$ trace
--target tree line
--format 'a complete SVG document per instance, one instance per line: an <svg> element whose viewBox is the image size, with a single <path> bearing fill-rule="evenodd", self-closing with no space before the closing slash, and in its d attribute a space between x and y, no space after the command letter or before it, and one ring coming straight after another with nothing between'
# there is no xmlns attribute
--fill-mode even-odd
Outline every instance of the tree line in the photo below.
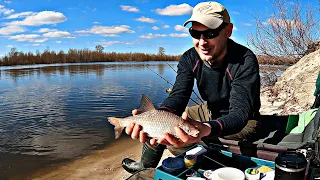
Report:
<svg viewBox="0 0 320 180"><path fill-rule="evenodd" d="M164 54L164 48L160 46L158 54L134 53L125 53L107 52L103 52L100 48L99 50L79 49L81 50L73 49L69 49L67 53L61 50L60 52L45 50L41 53L41 52L37 50L36 53L19 51L15 48L11 48L10 52L0 59L0 66L22 65L43 64L69 63L74 63L97 62L136 62L159 61L178 61L181 55L168 55ZM285 58L273 57L262 55L257 56L259 64L282 65L291 65L296 63L300 59L292 58Z"/></svg>
<svg viewBox="0 0 320 180"><path fill-rule="evenodd" d="M45 64L64 63L71 63L94 62L128 62L133 61L131 62L154 61L178 61L181 56L175 55L156 54L138 53L125 53L107 52L103 52L100 48L99 50L79 49L81 50L73 49L69 49L66 53L62 50L58 52L55 51L45 50L41 53L41 52L37 50L36 53L19 51L15 48L11 48L10 52L0 59L0 66L19 65Z"/></svg>

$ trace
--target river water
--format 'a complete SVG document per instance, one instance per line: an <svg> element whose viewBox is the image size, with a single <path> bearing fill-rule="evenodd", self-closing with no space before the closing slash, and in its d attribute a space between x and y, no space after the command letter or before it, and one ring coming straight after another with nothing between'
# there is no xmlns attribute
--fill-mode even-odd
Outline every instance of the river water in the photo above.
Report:
<svg viewBox="0 0 320 180"><path fill-rule="evenodd" d="M122 117L131 115L131 110L138 107L142 93L148 95L157 108L168 94L165 90L172 86L162 79L159 75L171 83L175 80L175 71L170 67L176 68L177 62L145 62L131 63L92 63L70 64L40 65L0 67L0 179L27 173L46 166L73 159L105 146L114 141L113 127L107 122L106 118L111 116ZM275 67L261 66L262 78L267 73L274 72L278 77L285 68L280 66ZM193 94L192 98L198 102L197 97Z"/></svg>

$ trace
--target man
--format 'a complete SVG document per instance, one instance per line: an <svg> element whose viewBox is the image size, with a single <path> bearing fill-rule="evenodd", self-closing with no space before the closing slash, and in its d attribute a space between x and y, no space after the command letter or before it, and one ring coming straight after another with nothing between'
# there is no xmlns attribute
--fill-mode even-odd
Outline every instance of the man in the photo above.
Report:
<svg viewBox="0 0 320 180"><path fill-rule="evenodd" d="M164 101L160 109L166 110L182 116L182 118L191 122L200 130L198 137L192 137L185 134L181 129L176 128L179 139L167 133L164 138L158 140L152 139L147 142L147 134L143 132L142 126L136 124L132 124L126 128L126 133L130 135L134 139L140 138L140 142L144 143L140 163L127 158L122 161L122 167L132 174L144 168L156 167L166 146L169 150L175 154L183 152L184 148L189 146L202 140L207 142L220 136L225 138L241 140L250 138L255 131L256 124L259 115L260 103L260 85L259 66L255 55L247 48L229 39L232 33L233 24L230 22L230 18L227 10L220 4L216 2L203 2L196 5L193 10L191 18L184 23L184 26L191 23L189 31L193 41L194 47L186 51L180 59L175 83L172 92ZM208 103L203 105L192 107L185 109L191 95L194 83L194 79L196 79L199 92L201 96ZM133 115L138 114L137 110L133 110Z"/></svg>

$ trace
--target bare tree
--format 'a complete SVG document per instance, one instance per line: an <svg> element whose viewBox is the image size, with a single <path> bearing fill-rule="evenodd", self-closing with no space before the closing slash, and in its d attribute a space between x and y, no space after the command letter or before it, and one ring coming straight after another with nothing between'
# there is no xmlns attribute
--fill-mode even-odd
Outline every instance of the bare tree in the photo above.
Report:
<svg viewBox="0 0 320 180"><path fill-rule="evenodd" d="M159 47L158 50L158 55L162 56L165 55L165 49L163 47Z"/></svg>
<svg viewBox="0 0 320 180"><path fill-rule="evenodd" d="M319 19L315 19L313 15L320 12L320 11L317 7L313 7L308 3L303 3L304 7L302 7L302 3L298 0L288 2L284 0L276 0L272 2L271 16L264 22L259 15L251 15L255 18L256 24L255 33L249 33L247 37L248 45L253 47L259 55L265 55L273 57L300 58L304 55L309 45L318 40L320 32L319 31Z"/></svg>
<svg viewBox="0 0 320 180"><path fill-rule="evenodd" d="M13 47L12 49L11 47L9 54L8 53L9 58L11 58L18 55L18 53L17 48Z"/></svg>
<svg viewBox="0 0 320 180"><path fill-rule="evenodd" d="M104 49L105 48L101 45L97 45L95 48L97 52L101 53Z"/></svg>

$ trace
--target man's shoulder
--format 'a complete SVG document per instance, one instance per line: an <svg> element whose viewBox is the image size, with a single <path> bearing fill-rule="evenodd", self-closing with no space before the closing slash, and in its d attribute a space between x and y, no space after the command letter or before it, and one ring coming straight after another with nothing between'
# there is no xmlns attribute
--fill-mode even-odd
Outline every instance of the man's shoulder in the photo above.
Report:
<svg viewBox="0 0 320 180"><path fill-rule="evenodd" d="M197 53L194 47L192 47L190 48L183 53L182 57L192 57L196 55Z"/></svg>
<svg viewBox="0 0 320 180"><path fill-rule="evenodd" d="M249 48L242 45L230 39L228 39L228 48L227 53L229 57L229 62L233 64L236 63L242 64L247 63L251 63L251 61L257 62L256 56Z"/></svg>
<svg viewBox="0 0 320 180"><path fill-rule="evenodd" d="M228 50L229 50L233 51L230 53L235 54L232 52L237 52L239 54L243 54L243 56L247 54L248 56L249 54L254 55L254 53L247 47L236 42L231 39L228 39Z"/></svg>
<svg viewBox="0 0 320 180"><path fill-rule="evenodd" d="M192 63L196 62L199 59L198 54L194 47L189 48L191 49L186 50L183 54L180 59L180 61L186 61Z"/></svg>

